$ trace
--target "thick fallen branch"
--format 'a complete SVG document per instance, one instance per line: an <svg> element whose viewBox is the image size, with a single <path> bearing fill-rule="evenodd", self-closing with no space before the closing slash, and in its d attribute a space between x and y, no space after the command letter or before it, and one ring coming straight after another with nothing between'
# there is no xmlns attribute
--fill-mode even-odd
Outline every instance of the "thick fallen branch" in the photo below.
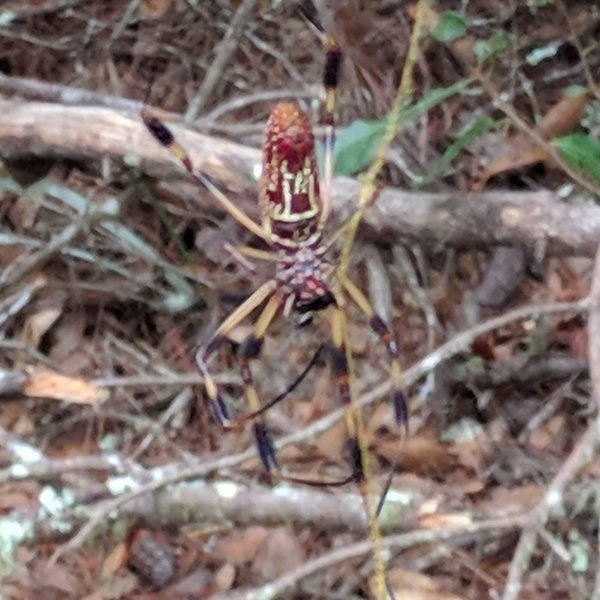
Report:
<svg viewBox="0 0 600 600"><path fill-rule="evenodd" d="M460 548L469 545L477 544L481 547L485 547L485 541L492 539L499 544L501 536L514 530L523 520L521 514L513 517L495 518L446 527L430 529L418 529L385 538L384 545L398 552L417 545L432 544L444 545L449 548ZM263 586L212 596L216 600L272 600L283 597L286 592L290 592L301 580L318 572L347 560L365 554L371 550L371 542L364 541L338 548L322 556L304 563L296 569ZM404 598L442 598L438 595L423 596L416 592Z"/></svg>
<svg viewBox="0 0 600 600"><path fill-rule="evenodd" d="M455 191L435 193L416 193L386 188L378 201L365 215L365 223L379 233L402 237L407 242L421 242L433 246L452 245L462 247L523 244L548 254L593 256L600 237L600 208L594 206L570 205L562 201L551 191L466 193ZM164 150L154 143L143 127L137 115L104 107L67 107L55 104L14 100L0 100L0 155L6 158L16 158L33 154L46 156L95 159L107 155L121 161L137 156L149 171L160 176L185 180L185 176ZM173 129L199 165L232 194L247 198L247 205L253 211L260 151L220 139L199 134L174 124ZM347 217L354 207L354 201L360 184L352 179L341 177L335 179L334 210L340 219ZM184 193L194 196L200 203L210 201L187 186Z"/></svg>

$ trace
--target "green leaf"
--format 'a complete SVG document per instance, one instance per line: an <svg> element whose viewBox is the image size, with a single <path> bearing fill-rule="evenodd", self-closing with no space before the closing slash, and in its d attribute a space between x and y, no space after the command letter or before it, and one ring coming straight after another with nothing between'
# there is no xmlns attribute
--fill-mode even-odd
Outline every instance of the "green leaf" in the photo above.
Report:
<svg viewBox="0 0 600 600"><path fill-rule="evenodd" d="M600 141L592 136L581 133L575 133L564 136L555 138L551 142L558 150L564 160L571 166L586 173L594 182L600 184Z"/></svg>
<svg viewBox="0 0 600 600"><path fill-rule="evenodd" d="M359 120L338 131L335 149L335 174L351 176L355 174L366 167L373 159L385 130L387 118L371 121ZM444 88L434 88L424 95L419 101L403 110L400 120L401 124L412 121L449 98L461 92L471 83L471 79L464 79ZM319 163L322 164L322 145L318 147Z"/></svg>
<svg viewBox="0 0 600 600"><path fill-rule="evenodd" d="M440 104L447 99L461 92L472 83L472 79L466 78L456 82L448 87L440 88L434 88L430 90L417 102L413 105L409 106L402 112L401 123L405 123L414 120L431 109Z"/></svg>
<svg viewBox="0 0 600 600"><path fill-rule="evenodd" d="M457 13L453 11L446 11L441 14L439 22L437 24L431 32L433 38L442 43L446 43L451 42L463 36L467 29L467 25L461 16Z"/></svg>
<svg viewBox="0 0 600 600"><path fill-rule="evenodd" d="M358 120L340 131L337 137L335 151L335 173L346 175L353 175L362 169L372 161L384 131L387 122L387 118L374 121L368 121Z"/></svg>
<svg viewBox="0 0 600 600"><path fill-rule="evenodd" d="M473 49L479 64L487 62L497 57L502 54L514 44L514 36L508 34L503 32L499 32L486 40L477 40L474 44Z"/></svg>
<svg viewBox="0 0 600 600"><path fill-rule="evenodd" d="M459 134L452 144L448 146L439 162L424 175L420 183L421 186L426 185L435 179L445 174L449 169L452 162L464 148L470 145L476 138L485 133L498 127L500 121L494 120L487 116L484 116L467 125Z"/></svg>

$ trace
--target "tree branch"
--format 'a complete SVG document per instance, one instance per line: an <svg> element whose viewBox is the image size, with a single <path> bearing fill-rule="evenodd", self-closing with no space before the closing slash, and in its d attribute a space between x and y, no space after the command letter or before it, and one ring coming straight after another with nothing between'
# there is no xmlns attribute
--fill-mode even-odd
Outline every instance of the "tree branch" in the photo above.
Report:
<svg viewBox="0 0 600 600"><path fill-rule="evenodd" d="M594 255L600 234L600 207L567 204L551 191L465 193L457 191L434 193L407 192L387 187L376 204L365 213L364 224L381 234L397 237L401 235L407 242L418 242L434 246L482 247L523 244L550 255ZM121 161L136 155L153 175L186 181L186 177L163 149L151 140L137 115L104 107L68 107L47 103L0 100L0 147L5 158L16 158L33 154L58 157L97 159L104 154ZM260 151L218 138L202 135L175 123L173 130L198 164L230 194L241 196L241 204L256 215L256 172L260 165ZM360 184L351 178L337 177L334 186L334 210L337 219L347 218L354 208ZM195 198L200 205L215 204L194 191L192 185L169 183L170 189Z"/></svg>

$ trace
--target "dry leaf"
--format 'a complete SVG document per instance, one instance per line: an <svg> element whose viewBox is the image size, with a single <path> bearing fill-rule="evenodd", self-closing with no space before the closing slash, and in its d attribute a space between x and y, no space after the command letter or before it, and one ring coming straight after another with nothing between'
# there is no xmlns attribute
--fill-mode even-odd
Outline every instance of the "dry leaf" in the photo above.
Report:
<svg viewBox="0 0 600 600"><path fill-rule="evenodd" d="M528 443L531 447L540 450L544 450L551 446L556 442L557 436L564 427L565 421L565 416L561 414L554 416L544 423L534 431L532 433L529 438Z"/></svg>
<svg viewBox="0 0 600 600"><path fill-rule="evenodd" d="M45 308L31 315L26 319L22 335L23 341L34 348L38 348L42 338L57 320L62 315L62 305Z"/></svg>
<svg viewBox="0 0 600 600"><path fill-rule="evenodd" d="M265 580L271 580L281 576L294 570L301 566L305 560L305 555L301 545L296 537L291 534L285 527L280 527L273 530L268 536L264 543L260 548L253 563L254 568Z"/></svg>
<svg viewBox="0 0 600 600"><path fill-rule="evenodd" d="M438 587L434 579L427 575L418 572L406 570L399 568L389 569L387 576L387 580L393 589L412 588L416 588L424 590L436 590Z"/></svg>
<svg viewBox="0 0 600 600"><path fill-rule="evenodd" d="M232 564L228 562L221 567L215 574L214 579L215 583L220 591L227 591L232 589L236 574L236 569Z"/></svg>
<svg viewBox="0 0 600 600"><path fill-rule="evenodd" d="M510 171L542 162L548 158L547 153L534 142L526 133L520 131L507 140L507 146L498 144L497 148L501 148L501 154L491 161L484 169L473 186L473 190L482 190L491 178L506 171ZM578 126L588 104L589 98L587 93L574 96L565 96L546 113L536 130L545 140L568 133Z"/></svg>
<svg viewBox="0 0 600 600"><path fill-rule="evenodd" d="M101 388L83 378L69 377L43 367L36 367L29 370L30 379L23 388L23 394L28 397L53 399L78 404L94 404L102 402L108 398L108 390Z"/></svg>
<svg viewBox="0 0 600 600"><path fill-rule="evenodd" d="M485 512L490 512L494 514L510 514L521 513L532 508L540 499L544 491L543 486L536 484L526 484L507 489L503 487L498 487L494 488L491 494L491 498L480 505L479 509Z"/></svg>
<svg viewBox="0 0 600 600"><path fill-rule="evenodd" d="M256 555L259 549L265 541L269 533L266 528L259 526L253 526L245 529L241 531L237 531L226 538L218 542L215 552L223 560L231 563L235 565L243 565L251 561Z"/></svg>
<svg viewBox="0 0 600 600"><path fill-rule="evenodd" d="M430 529L439 529L451 527L466 528L472 524L472 518L470 514L464 513L455 513L453 514L432 514L419 517L419 522L422 527Z"/></svg>
<svg viewBox="0 0 600 600"><path fill-rule="evenodd" d="M43 589L49 594L51 589L68 595L76 594L80 587L81 582L71 568L56 562L51 568L44 565L37 569L33 576L33 580L38 586L43 585Z"/></svg>
<svg viewBox="0 0 600 600"><path fill-rule="evenodd" d="M497 175L529 166L545 161L547 157L546 151L538 147L533 147L529 139L523 134L519 133L512 138L512 142L509 145L513 147L508 154L502 155L492 161L484 168L477 180L472 186L473 191L481 191L490 179Z"/></svg>
<svg viewBox="0 0 600 600"><path fill-rule="evenodd" d="M22 509L26 507L30 507L35 503L35 499L38 492L35 488L35 484L31 485L25 485L22 481L15 484L7 484L2 486L0 496L0 512L3 514L15 509Z"/></svg>
<svg viewBox="0 0 600 600"><path fill-rule="evenodd" d="M114 574L117 571L126 564L128 557L128 546L123 542L117 545L106 557L103 561L101 575L102 579L110 579Z"/></svg>
<svg viewBox="0 0 600 600"><path fill-rule="evenodd" d="M571 132L574 129L579 126L580 121L584 114L589 100L588 93L577 95L564 95L555 105L550 108L543 118L537 129L544 139L548 139Z"/></svg>
<svg viewBox="0 0 600 600"><path fill-rule="evenodd" d="M154 18L154 19L164 16L171 8L172 4L172 0L145 0L138 9L138 13L141 18Z"/></svg>
<svg viewBox="0 0 600 600"><path fill-rule="evenodd" d="M440 442L437 439L419 434L399 441L385 441L377 444L376 452L391 462L402 465L402 468L423 476L439 476L446 475L456 466L456 460L448 445Z"/></svg>
<svg viewBox="0 0 600 600"><path fill-rule="evenodd" d="M422 517L428 515L435 514L438 510L443 501L443 497L440 495L436 495L424 501L419 508L418 515Z"/></svg>
<svg viewBox="0 0 600 600"><path fill-rule="evenodd" d="M347 433L344 421L338 421L317 438L316 444L319 454L325 458L336 461L345 456L345 451L347 440Z"/></svg>
<svg viewBox="0 0 600 600"><path fill-rule="evenodd" d="M401 569L390 569L387 574L387 580L396 600L462 600L459 597L444 591L434 578L414 571L409 571Z"/></svg>

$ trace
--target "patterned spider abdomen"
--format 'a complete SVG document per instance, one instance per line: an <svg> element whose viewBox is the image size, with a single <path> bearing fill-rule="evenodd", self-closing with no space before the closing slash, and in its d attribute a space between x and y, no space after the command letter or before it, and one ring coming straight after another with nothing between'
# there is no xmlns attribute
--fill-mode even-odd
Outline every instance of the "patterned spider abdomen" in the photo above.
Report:
<svg viewBox="0 0 600 600"><path fill-rule="evenodd" d="M296 247L303 243L311 245L320 241L320 230L319 225L321 210L314 138L309 118L295 103L286 102L277 104L272 111L266 126L263 148L263 166L260 199L263 226L273 238L274 244L288 249Z"/></svg>

